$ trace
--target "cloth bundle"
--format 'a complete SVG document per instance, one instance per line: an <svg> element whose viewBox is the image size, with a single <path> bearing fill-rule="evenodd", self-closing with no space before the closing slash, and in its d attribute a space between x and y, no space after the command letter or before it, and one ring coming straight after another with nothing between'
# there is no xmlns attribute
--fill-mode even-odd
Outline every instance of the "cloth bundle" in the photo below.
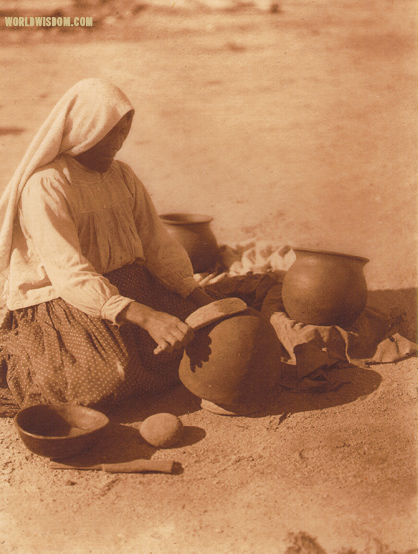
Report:
<svg viewBox="0 0 418 554"><path fill-rule="evenodd" d="M312 375L320 368L328 368L338 363L348 363L364 368L371 364L395 362L415 354L418 349L416 345L398 333L406 315L395 308L389 316L378 310L368 306L355 323L348 327L307 325L290 319L284 309L281 292L284 275L295 260L295 254L288 245L276 247L264 241L251 240L233 247L226 246L220 247L220 263L211 273L194 275L208 293L215 297L230 296L238 296L245 300L247 304L261 311L270 321L287 353L283 360L287 368L283 375L282 382L293 387L308 375Z"/></svg>

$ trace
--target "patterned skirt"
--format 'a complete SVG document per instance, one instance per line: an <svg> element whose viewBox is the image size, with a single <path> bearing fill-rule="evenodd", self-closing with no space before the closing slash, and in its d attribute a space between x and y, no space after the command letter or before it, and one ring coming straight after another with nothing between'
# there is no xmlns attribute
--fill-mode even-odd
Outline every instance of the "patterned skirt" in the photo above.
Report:
<svg viewBox="0 0 418 554"><path fill-rule="evenodd" d="M128 397L145 393L155 394L168 389L179 382L178 369L183 352L179 350L168 353L154 354L155 342L147 332L136 325L128 324L119 327L105 320L89 316L59 298L31 307L8 312L0 329L0 368L15 399L21 407L39 403L74 403L105 408L121 402ZM132 263L106 275L109 281L118 288L120 294L184 320L196 307L192 302L166 289L142 266Z"/></svg>

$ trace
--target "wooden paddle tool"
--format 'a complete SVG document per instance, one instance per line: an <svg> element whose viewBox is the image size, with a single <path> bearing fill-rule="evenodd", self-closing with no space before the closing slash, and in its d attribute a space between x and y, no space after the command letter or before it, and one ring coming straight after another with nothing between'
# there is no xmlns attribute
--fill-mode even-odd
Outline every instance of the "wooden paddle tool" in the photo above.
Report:
<svg viewBox="0 0 418 554"><path fill-rule="evenodd" d="M100 470L111 473L143 473L148 472L171 473L173 472L174 462L169 460L150 460L138 459L129 462L96 464L88 466L81 466L70 464L66 464L61 462L51 461L49 466L53 469L65 469L88 470Z"/></svg>
<svg viewBox="0 0 418 554"><path fill-rule="evenodd" d="M212 302L199 308L186 318L185 323L195 331L215 322L245 310L249 307L247 305L242 299L232 297L234 298L226 298ZM155 354L159 354L162 350L161 347L156 347Z"/></svg>

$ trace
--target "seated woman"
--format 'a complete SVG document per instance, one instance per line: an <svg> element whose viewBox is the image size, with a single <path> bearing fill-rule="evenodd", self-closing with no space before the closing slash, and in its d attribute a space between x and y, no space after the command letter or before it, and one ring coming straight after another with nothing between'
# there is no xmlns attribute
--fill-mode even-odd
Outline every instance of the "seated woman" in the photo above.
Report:
<svg viewBox="0 0 418 554"><path fill-rule="evenodd" d="M117 87L99 79L86 79L73 86L57 104L33 140L1 199L0 213L3 223L0 233L0 269L7 277L5 292L8 311L0 330L1 367L7 371L7 384L21 407L36 403L71 403L108 406L134 394L155 393L165 390L177 382L182 349L193 337L193 332L183 320L198 307L212 301L198 286L193 277L192 266L184 249L168 235L143 185L127 165L114 159L130 130L134 111L130 102Z"/></svg>

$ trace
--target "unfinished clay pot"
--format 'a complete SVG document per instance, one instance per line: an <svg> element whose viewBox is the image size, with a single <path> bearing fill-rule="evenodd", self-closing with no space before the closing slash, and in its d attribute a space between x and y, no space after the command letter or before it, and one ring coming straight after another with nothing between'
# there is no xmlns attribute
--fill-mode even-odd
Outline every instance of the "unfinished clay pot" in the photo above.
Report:
<svg viewBox="0 0 418 554"><path fill-rule="evenodd" d="M365 258L332 252L302 249L294 249L296 260L286 274L283 283L282 296L285 309L291 319L307 324L326 326L334 325L347 326L354 322L362 312L367 302L367 286L363 271L363 267L369 260Z"/></svg>
<svg viewBox="0 0 418 554"><path fill-rule="evenodd" d="M185 249L189 256L195 273L200 273L206 271L215 263L218 258L218 248L216 239L209 225L214 218L206 215L183 213L169 213L160 216L169 233L176 238Z"/></svg>
<svg viewBox="0 0 418 554"><path fill-rule="evenodd" d="M195 395L236 413L250 412L263 403L274 389L279 380L281 361L281 345L271 324L253 309L249 309L212 324L197 331L193 340L186 348L179 370L179 376L184 385Z"/></svg>

